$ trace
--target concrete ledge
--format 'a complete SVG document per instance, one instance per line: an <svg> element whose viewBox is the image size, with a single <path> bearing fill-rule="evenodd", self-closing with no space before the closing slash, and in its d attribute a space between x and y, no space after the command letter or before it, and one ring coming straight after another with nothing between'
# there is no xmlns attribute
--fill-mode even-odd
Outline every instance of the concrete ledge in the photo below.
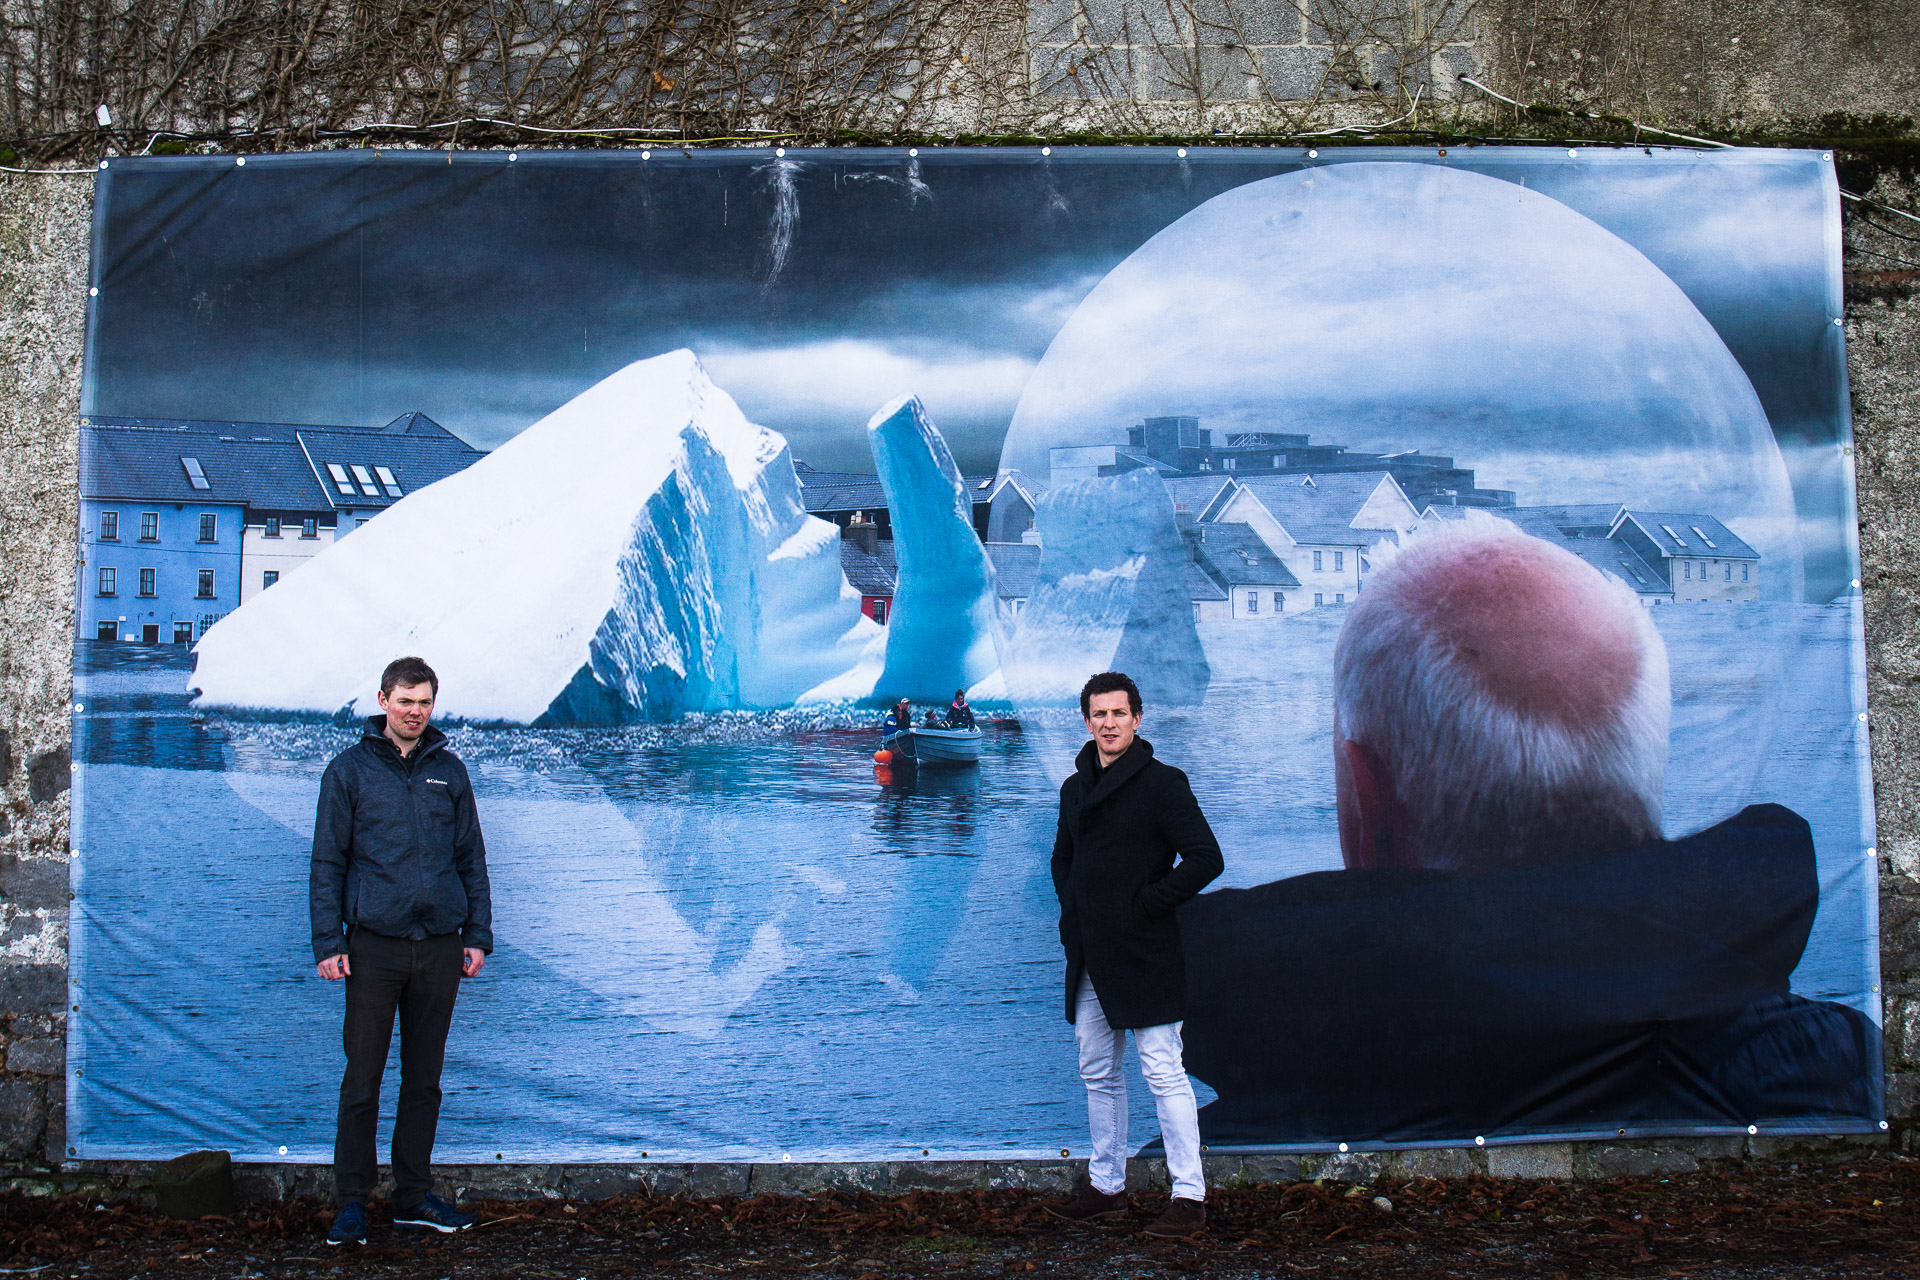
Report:
<svg viewBox="0 0 1920 1280"><path fill-rule="evenodd" d="M1084 1160L719 1164L715 1163L439 1165L441 1193L468 1199L590 1201L635 1194L703 1198L862 1192L887 1195L929 1191L1022 1190L1065 1194L1086 1176ZM1846 1161L1874 1150L1912 1146L1885 1136L1778 1138L1729 1136L1609 1142L1550 1142L1497 1146L1315 1154L1211 1155L1203 1157L1209 1186L1234 1187L1313 1180L1361 1184L1381 1179L1489 1177L1519 1179L1599 1179L1687 1174L1715 1164ZM154 1163L108 1161L0 1166L0 1191L151 1199ZM242 1204L271 1203L304 1196L330 1200L334 1191L331 1166L256 1162L233 1165L236 1196ZM1164 1191L1169 1187L1163 1158L1155 1156L1129 1160L1128 1187L1134 1191ZM384 1177L374 1193L386 1197L391 1187Z"/></svg>

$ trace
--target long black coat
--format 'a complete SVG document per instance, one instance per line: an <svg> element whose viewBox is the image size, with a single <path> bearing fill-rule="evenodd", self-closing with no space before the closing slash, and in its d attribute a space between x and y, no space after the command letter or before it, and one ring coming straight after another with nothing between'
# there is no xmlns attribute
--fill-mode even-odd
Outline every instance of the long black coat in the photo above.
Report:
<svg viewBox="0 0 1920 1280"><path fill-rule="evenodd" d="M1186 1018L1186 975L1181 936L1175 911L1223 872L1222 854L1182 771L1154 759L1151 744L1138 737L1128 751L1106 771L1099 771L1097 749L1090 740L1080 752L1074 773L1061 785L1059 822L1050 870L1061 906L1060 937L1066 952L1065 1014L1073 1022L1081 975L1090 975L1105 1016L1112 1027L1130 1029L1178 1022Z"/></svg>

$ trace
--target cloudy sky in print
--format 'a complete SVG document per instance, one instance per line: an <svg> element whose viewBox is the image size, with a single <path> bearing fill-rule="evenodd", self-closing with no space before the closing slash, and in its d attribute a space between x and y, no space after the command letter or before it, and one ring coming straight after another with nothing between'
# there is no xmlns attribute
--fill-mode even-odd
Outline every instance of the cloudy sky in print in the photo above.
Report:
<svg viewBox="0 0 1920 1280"><path fill-rule="evenodd" d="M992 471L1033 373L1080 303L1129 255L1216 195L1305 168L1399 160L1475 172L1557 200L1638 250L1698 308L1756 390L1792 477L1812 598L1824 598L1851 574L1839 443L1845 424L1831 180L1817 153L1551 150L1324 150L1311 162L1298 150L1077 149L921 151L711 152L537 153L345 152L232 161L197 157L112 162L98 213L86 412L107 415L370 425L422 410L481 447L491 447L626 363L680 347L691 347L752 418L788 435L796 456L819 467L871 470L863 427L872 410L902 391L920 394L967 471ZM1418 353L1390 362L1413 377L1292 404L1314 438L1376 447L1392 443L1406 398L1423 396ZM1457 434L1462 465L1499 468L1522 453L1491 434ZM1104 404L1116 434L1143 412L1201 411L1177 385L1163 404ZM1396 334L1349 332L1348 351L1389 348ZM1572 376L1541 388L1548 402L1580 385ZM1481 484L1526 483L1488 470Z"/></svg>

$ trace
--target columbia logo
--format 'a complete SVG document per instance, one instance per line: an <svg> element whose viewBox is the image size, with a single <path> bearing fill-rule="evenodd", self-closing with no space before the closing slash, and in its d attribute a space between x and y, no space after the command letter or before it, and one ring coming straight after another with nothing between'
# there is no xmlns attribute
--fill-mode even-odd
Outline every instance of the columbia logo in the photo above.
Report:
<svg viewBox="0 0 1920 1280"><path fill-rule="evenodd" d="M429 778L424 781L431 785L437 785L446 786L449 784L443 780Z"/></svg>

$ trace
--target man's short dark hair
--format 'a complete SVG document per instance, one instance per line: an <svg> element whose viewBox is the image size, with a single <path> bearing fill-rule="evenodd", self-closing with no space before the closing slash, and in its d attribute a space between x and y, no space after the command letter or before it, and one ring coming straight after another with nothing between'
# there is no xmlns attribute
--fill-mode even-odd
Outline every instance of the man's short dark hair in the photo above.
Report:
<svg viewBox="0 0 1920 1280"><path fill-rule="evenodd" d="M381 678L380 691L383 695L389 695L397 686L415 686L423 683L430 685L435 696L438 692L438 681L436 673L424 660L415 656L400 657L387 665Z"/></svg>
<svg viewBox="0 0 1920 1280"><path fill-rule="evenodd" d="M1128 675L1118 672L1103 672L1094 675L1087 680L1080 693L1080 705L1084 719L1090 717L1090 702L1095 695L1122 691L1127 692L1131 713L1137 717L1141 715L1143 704L1138 688Z"/></svg>

